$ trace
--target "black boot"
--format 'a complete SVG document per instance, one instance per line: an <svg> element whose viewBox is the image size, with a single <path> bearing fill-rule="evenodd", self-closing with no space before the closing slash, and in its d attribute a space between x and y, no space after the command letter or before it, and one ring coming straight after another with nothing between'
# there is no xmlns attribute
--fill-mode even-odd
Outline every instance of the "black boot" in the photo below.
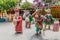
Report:
<svg viewBox="0 0 60 40"><path fill-rule="evenodd" d="M26 28L28 27L26 26L25 26Z"/></svg>
<svg viewBox="0 0 60 40"><path fill-rule="evenodd" d="M49 25L48 30L50 30L50 26Z"/></svg>
<svg viewBox="0 0 60 40"><path fill-rule="evenodd" d="M38 35L38 31L37 33L34 35Z"/></svg>
<svg viewBox="0 0 60 40"><path fill-rule="evenodd" d="M27 28L27 23L25 27Z"/></svg>
<svg viewBox="0 0 60 40"><path fill-rule="evenodd" d="M41 31L38 33L41 34Z"/></svg>
<svg viewBox="0 0 60 40"><path fill-rule="evenodd" d="M31 27L29 23L29 29Z"/></svg>

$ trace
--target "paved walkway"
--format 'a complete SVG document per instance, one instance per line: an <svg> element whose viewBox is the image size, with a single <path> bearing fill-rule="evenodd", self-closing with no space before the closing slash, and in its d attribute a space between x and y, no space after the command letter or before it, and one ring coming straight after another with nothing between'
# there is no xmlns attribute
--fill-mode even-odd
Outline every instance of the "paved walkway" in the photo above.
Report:
<svg viewBox="0 0 60 40"><path fill-rule="evenodd" d="M15 28L12 22L5 22L7 23L3 22L5 23L0 23L0 40L60 40L60 31L58 32L53 32L52 30L48 30L44 32L44 35L42 31L42 35L40 35L36 36L35 33L36 33L35 30L34 24L30 26L32 27L29 29L25 28L25 22L23 20L23 33L21 34L16 34L14 28ZM52 27L52 26L51 25L51 27Z"/></svg>

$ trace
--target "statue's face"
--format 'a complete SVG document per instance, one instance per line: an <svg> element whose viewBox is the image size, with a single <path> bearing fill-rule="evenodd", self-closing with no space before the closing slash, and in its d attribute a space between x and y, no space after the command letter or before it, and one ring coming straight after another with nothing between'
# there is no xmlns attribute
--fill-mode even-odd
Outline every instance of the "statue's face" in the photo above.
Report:
<svg viewBox="0 0 60 40"><path fill-rule="evenodd" d="M52 11L48 10L45 12L49 13Z"/></svg>
<svg viewBox="0 0 60 40"><path fill-rule="evenodd" d="M38 13L36 14L40 16L41 14L42 13Z"/></svg>
<svg viewBox="0 0 60 40"><path fill-rule="evenodd" d="M50 10L49 12L46 13L50 14Z"/></svg>
<svg viewBox="0 0 60 40"><path fill-rule="evenodd" d="M37 15L41 15L41 11L37 11L37 13L36 11Z"/></svg>

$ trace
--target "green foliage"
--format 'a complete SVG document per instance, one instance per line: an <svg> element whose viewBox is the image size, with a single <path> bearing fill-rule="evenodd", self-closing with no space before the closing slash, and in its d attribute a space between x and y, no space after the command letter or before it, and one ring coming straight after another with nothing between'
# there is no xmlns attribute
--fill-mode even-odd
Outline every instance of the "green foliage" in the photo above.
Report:
<svg viewBox="0 0 60 40"><path fill-rule="evenodd" d="M20 7L23 9L29 9L27 10L32 9L32 4L28 2L23 2L25 3L21 3Z"/></svg>
<svg viewBox="0 0 60 40"><path fill-rule="evenodd" d="M5 5L7 6L5 7L7 11L9 9L14 9L14 8L16 5L16 3L12 1L8 1L8 3L7 1Z"/></svg>
<svg viewBox="0 0 60 40"><path fill-rule="evenodd" d="M54 4L56 5L60 5L60 1L59 1Z"/></svg>
<svg viewBox="0 0 60 40"><path fill-rule="evenodd" d="M14 9L14 8L16 5L17 0L0 0L0 11L9 10L10 9Z"/></svg>
<svg viewBox="0 0 60 40"><path fill-rule="evenodd" d="M51 3L53 1L51 0L42 0L45 2Z"/></svg>
<svg viewBox="0 0 60 40"><path fill-rule="evenodd" d="M46 0L42 0L45 2L46 2Z"/></svg>

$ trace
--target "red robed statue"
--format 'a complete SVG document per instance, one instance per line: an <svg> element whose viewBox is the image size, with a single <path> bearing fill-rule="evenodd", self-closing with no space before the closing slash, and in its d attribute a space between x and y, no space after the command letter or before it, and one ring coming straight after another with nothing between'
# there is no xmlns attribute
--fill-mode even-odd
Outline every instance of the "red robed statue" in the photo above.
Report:
<svg viewBox="0 0 60 40"><path fill-rule="evenodd" d="M18 32L22 33L22 18L23 17L19 16L17 22L16 29L15 27L16 32Z"/></svg>

